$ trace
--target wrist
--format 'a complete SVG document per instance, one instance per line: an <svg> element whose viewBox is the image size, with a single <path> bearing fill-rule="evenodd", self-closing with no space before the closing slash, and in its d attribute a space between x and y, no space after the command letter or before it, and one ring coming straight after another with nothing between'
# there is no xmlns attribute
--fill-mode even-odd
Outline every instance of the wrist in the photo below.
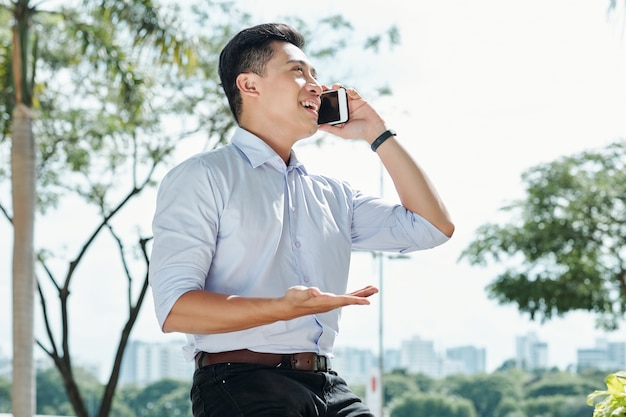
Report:
<svg viewBox="0 0 626 417"><path fill-rule="evenodd" d="M394 130L390 129L387 129L378 136L371 144L371 148L373 152L376 152L379 147L388 139L393 136L396 136L397 134Z"/></svg>

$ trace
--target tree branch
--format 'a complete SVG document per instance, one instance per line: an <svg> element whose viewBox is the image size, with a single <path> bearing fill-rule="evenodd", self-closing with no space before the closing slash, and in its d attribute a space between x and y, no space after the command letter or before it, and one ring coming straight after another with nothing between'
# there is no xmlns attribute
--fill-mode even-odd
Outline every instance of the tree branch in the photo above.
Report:
<svg viewBox="0 0 626 417"><path fill-rule="evenodd" d="M3 214L5 218L9 221L9 223L13 224L13 219L4 206L5 205L0 204L0 210Z"/></svg>
<svg viewBox="0 0 626 417"><path fill-rule="evenodd" d="M116 388L118 382L124 353L130 337L131 331L137 319L147 292L149 285L149 257L147 249L147 243L153 238L142 238L139 242L144 258L146 266L146 270L141 290L138 296L137 301L134 306L131 306L128 319L123 329L109 380L105 388L99 412L97 417L105 417L109 416Z"/></svg>
<svg viewBox="0 0 626 417"><path fill-rule="evenodd" d="M113 228L110 224L106 225L117 244L121 261L125 274L127 278L128 287L127 292L127 298L129 310L131 309L132 303L132 276L128 267L128 264L124 250L124 246L122 241L120 237L116 234Z"/></svg>
<svg viewBox="0 0 626 417"><path fill-rule="evenodd" d="M52 351L50 351L44 347L40 341L36 338L36 342L49 357L55 361L59 357L55 339L53 333L51 329L50 322L47 311L47 307L45 302L45 298L41 287L37 279L37 287L41 305L45 328L52 347Z"/></svg>
<svg viewBox="0 0 626 417"><path fill-rule="evenodd" d="M157 163L153 161L152 165L143 182L139 187L134 186L118 204L116 207L103 217L102 221L97 226L92 233L87 239L75 259L71 261L65 281L64 288L68 289L75 269L93 242L100 232L121 209L135 196L142 192L143 190L151 181L156 168Z"/></svg>

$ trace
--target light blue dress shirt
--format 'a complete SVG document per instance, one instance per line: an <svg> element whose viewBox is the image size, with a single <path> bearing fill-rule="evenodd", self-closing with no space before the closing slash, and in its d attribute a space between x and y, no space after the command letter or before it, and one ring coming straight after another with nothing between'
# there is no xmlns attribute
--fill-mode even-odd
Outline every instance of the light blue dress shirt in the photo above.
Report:
<svg viewBox="0 0 626 417"><path fill-rule="evenodd" d="M238 127L230 144L190 158L176 167L165 176L159 188L153 226L154 239L150 265L150 280L158 322L162 326L178 297L191 290L204 289L219 293L259 297L281 297L289 287L296 285L315 286L326 292L345 294L352 249L406 252L431 248L448 241L448 237L423 218L399 205L361 194L344 182L322 176L310 175L292 152L288 166L264 141ZM187 335L186 358L191 359L198 351L219 352L245 348L259 352L290 353L306 351L331 356L341 311L335 310L327 313L307 316L225 334Z"/></svg>

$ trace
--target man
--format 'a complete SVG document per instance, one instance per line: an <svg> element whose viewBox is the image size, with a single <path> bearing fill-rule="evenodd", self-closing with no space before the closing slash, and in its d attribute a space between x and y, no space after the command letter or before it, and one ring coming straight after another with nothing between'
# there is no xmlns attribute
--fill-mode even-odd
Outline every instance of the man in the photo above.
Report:
<svg viewBox="0 0 626 417"><path fill-rule="evenodd" d="M158 320L164 332L187 333L186 356L196 362L191 395L194 416L226 417L231 416L372 416L365 405L348 389L346 383L329 367L341 306L369 304L368 297L379 291L371 285L345 295L352 248L404 252L432 248L448 240L454 228L447 211L427 177L395 138L379 114L353 89L348 89L350 120L341 126L317 125L321 93L329 88L317 82L315 70L302 50L304 39L294 28L281 24L264 24L241 31L226 46L220 56L219 75L237 125L231 144L191 158L170 171L160 186L153 225L154 241L150 267L150 278ZM365 139L378 154L394 182L402 205L387 203L378 198L363 195L344 182L309 174L291 149L295 143L316 133L319 129L345 139Z"/></svg>

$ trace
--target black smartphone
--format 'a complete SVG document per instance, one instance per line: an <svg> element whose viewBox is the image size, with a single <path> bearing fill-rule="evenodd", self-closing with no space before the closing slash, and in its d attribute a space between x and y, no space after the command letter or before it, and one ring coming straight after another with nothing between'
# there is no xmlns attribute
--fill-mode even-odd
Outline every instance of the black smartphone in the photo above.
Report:
<svg viewBox="0 0 626 417"><path fill-rule="evenodd" d="M318 115L318 125L325 124L338 124L347 122L349 118L348 102L346 90L343 87L335 90L327 90L321 94L321 103Z"/></svg>

